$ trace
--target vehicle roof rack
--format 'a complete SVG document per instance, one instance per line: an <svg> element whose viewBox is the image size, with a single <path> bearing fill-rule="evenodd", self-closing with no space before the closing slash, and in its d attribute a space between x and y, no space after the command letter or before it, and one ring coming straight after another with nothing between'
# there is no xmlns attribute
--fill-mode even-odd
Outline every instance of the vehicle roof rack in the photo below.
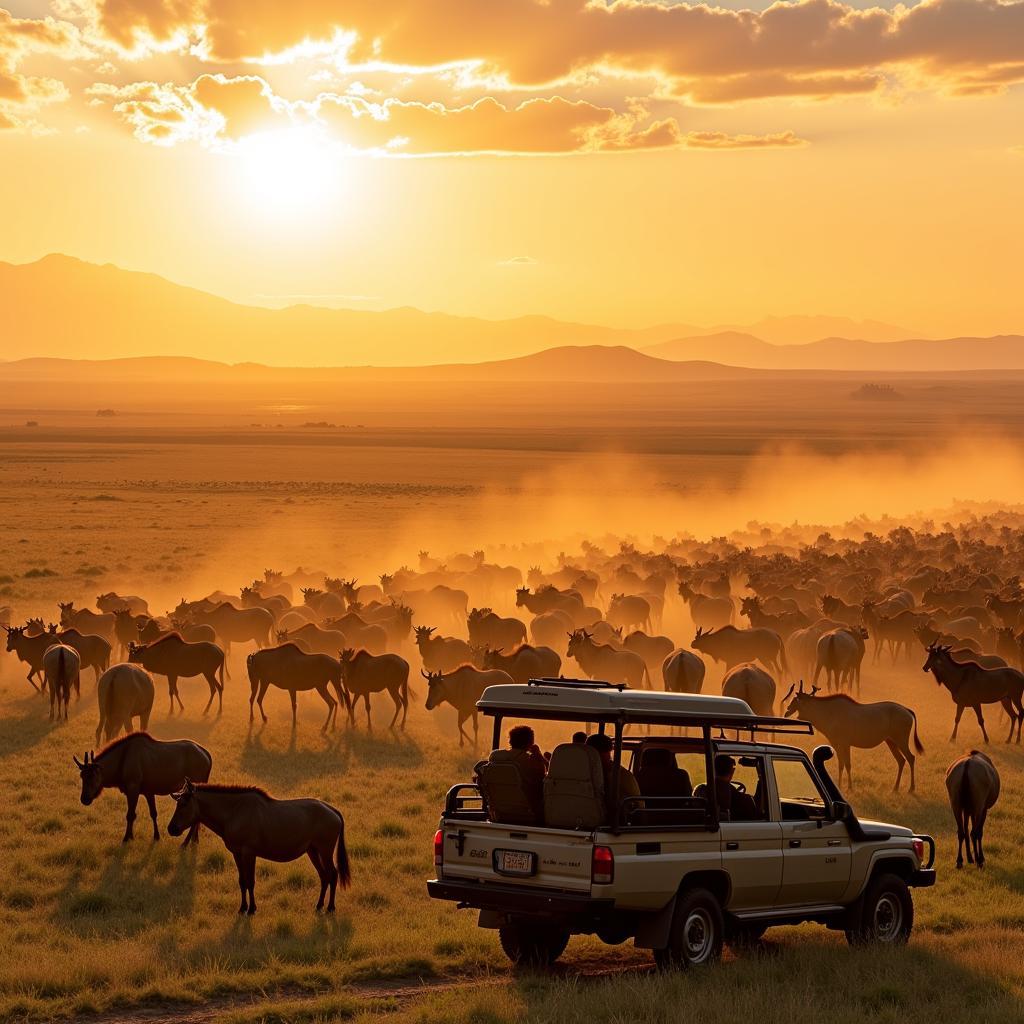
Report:
<svg viewBox="0 0 1024 1024"><path fill-rule="evenodd" d="M621 692L628 688L625 683L614 683L598 680L558 677L539 677L528 679L527 686L559 687L585 689L609 689Z"/></svg>

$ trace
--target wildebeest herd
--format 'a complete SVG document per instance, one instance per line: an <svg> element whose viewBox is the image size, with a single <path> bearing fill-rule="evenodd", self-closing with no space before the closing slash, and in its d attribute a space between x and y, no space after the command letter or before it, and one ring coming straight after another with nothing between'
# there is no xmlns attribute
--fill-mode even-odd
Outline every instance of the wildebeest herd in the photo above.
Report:
<svg viewBox="0 0 1024 1024"><path fill-rule="evenodd" d="M93 669L99 716L95 740L107 746L76 761L85 805L107 788L122 791L128 804L125 840L131 840L138 799L145 798L158 837L155 797L171 795L177 805L167 831L195 842L204 824L221 837L237 862L242 912L254 913L255 859L291 860L308 854L321 880L318 908L334 909L336 886L350 881L342 815L321 800L275 800L258 788L211 783L213 756L193 741L162 742L146 734L155 699L154 675L167 679L169 716L185 712L179 681L202 677L209 690L203 713L221 712L234 647L245 645L251 722L271 687L288 692L296 728L298 695L315 692L327 707L322 730L336 729L339 710L354 729L360 706L372 731L371 696L388 694L391 731L404 730L415 677L426 679L426 708L454 707L460 746L479 743L476 703L486 686L540 677L577 676L683 693L702 693L710 661L723 665L722 693L744 699L757 714L796 716L812 723L837 751L840 778L852 785L851 750L887 746L897 764L896 790L907 766L913 791L916 759L923 751L914 710L894 701L863 703L858 699L863 664L920 660L954 708L953 741L965 709L973 711L986 744L985 705L1001 707L1010 721L1007 740L1019 743L1024 715L1024 585L1008 568L1022 561L1024 533L993 517L940 531L902 528L849 541L822 534L813 545L768 537L760 548L740 547L727 539L674 541L646 551L624 541L613 551L585 542L578 556L560 555L549 569L489 563L482 551L438 560L421 551L417 569L401 566L372 582L301 569L289 574L270 570L236 593L217 591L156 615L142 596L99 594L95 610L59 601L59 623L31 617L19 625L11 609L0 609L9 651L28 666L27 681L50 701L50 719L67 719L72 690L80 698L82 671ZM984 864L983 827L999 792L999 774L989 756L973 750L950 766L946 787L967 861ZM693 633L687 646L662 631L667 618Z"/></svg>

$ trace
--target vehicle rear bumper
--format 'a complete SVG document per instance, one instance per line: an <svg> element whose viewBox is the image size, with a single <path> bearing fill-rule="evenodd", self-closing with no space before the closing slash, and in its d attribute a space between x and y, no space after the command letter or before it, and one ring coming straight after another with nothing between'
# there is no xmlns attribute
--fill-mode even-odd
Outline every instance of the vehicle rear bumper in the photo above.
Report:
<svg viewBox="0 0 1024 1024"><path fill-rule="evenodd" d="M918 869L912 872L908 881L908 885L915 887L930 887L935 885L936 879L936 870L930 869Z"/></svg>
<svg viewBox="0 0 1024 1024"><path fill-rule="evenodd" d="M517 914L547 914L570 917L598 917L614 908L614 900L593 898L588 894L577 894L565 892L552 892L529 887L440 880L434 879L427 882L428 893L432 898L453 901L467 907Z"/></svg>

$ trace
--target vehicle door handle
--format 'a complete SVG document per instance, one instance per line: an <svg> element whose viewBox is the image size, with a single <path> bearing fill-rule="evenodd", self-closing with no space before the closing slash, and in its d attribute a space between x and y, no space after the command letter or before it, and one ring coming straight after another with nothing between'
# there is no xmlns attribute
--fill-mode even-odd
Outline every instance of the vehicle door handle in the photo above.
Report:
<svg viewBox="0 0 1024 1024"><path fill-rule="evenodd" d="M842 842L840 839L831 839L827 841L827 846L832 847L840 846Z"/></svg>
<svg viewBox="0 0 1024 1024"><path fill-rule="evenodd" d="M726 850L739 850L739 843L735 841L727 841L726 844Z"/></svg>
<svg viewBox="0 0 1024 1024"><path fill-rule="evenodd" d="M790 839L789 842L789 847L794 848L799 848L802 844L802 840L798 839Z"/></svg>

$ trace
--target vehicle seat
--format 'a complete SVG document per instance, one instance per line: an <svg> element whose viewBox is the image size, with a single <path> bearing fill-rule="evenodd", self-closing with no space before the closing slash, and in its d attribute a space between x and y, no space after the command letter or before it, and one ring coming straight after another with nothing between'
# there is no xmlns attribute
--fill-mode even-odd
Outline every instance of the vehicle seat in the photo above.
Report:
<svg viewBox="0 0 1024 1024"><path fill-rule="evenodd" d="M642 794L649 796L690 798L693 794L689 773L677 766L672 750L662 747L649 747L642 750L640 767L637 773L637 780Z"/></svg>
<svg viewBox="0 0 1024 1024"><path fill-rule="evenodd" d="M538 825L541 821L541 808L536 806L530 801L522 774L511 750L496 750L491 752L487 760L480 764L477 772L480 790L483 795L489 821L520 825Z"/></svg>
<svg viewBox="0 0 1024 1024"><path fill-rule="evenodd" d="M548 827L588 830L598 827L605 819L604 774L600 756L596 750L586 745L567 743L558 746L552 753L547 776L544 781L544 821Z"/></svg>

